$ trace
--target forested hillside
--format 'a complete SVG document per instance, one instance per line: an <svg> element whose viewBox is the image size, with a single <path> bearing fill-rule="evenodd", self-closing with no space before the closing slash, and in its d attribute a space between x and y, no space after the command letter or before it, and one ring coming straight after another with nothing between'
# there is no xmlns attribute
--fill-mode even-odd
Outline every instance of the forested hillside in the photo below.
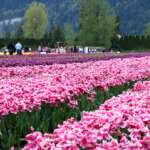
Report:
<svg viewBox="0 0 150 150"><path fill-rule="evenodd" d="M127 34L142 34L145 28L145 26L149 21L150 23L150 1L148 0L108 0L108 2L109 2L120 19L120 28L122 33ZM35 0L37 1L46 3L46 5L48 8L50 24L55 24L59 23L63 25L67 22L72 22L75 27L79 26L78 25L78 7L74 2L74 0ZM25 11L28 6L32 1L30 0L6 0L0 2L0 21L3 21L7 19L19 17L23 17Z"/></svg>

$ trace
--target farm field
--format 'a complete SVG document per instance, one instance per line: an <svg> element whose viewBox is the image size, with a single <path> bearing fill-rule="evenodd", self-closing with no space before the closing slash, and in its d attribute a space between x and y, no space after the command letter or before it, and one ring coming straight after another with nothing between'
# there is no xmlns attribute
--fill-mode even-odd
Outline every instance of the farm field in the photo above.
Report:
<svg viewBox="0 0 150 150"><path fill-rule="evenodd" d="M0 58L0 134L0 149L21 149L21 146L24 150L33 149L62 149L66 150L79 149L108 149L114 146L115 149L131 149L131 146L134 142L135 148L147 149L150 143L142 141L148 141L150 132L149 125L150 117L148 113L149 111L149 98L148 92L150 85L149 81L143 81L145 80L149 80L150 74L150 56L146 53L131 53L131 54L112 56L87 55L77 54L38 56L40 55L30 56L14 56L9 59L5 56ZM139 127L137 124L134 124L137 117L142 115L142 114L146 116L139 121L144 125ZM15 60L19 62L11 65L11 60ZM132 111L136 107L140 114ZM130 120L133 125L133 127L127 124ZM130 116L124 116L128 112ZM39 63L36 63L41 59L43 60ZM32 57L34 61L30 63ZM144 131L141 133L142 126ZM79 58L79 62L75 60ZM44 135L41 133L49 133ZM142 96L145 97L142 101ZM22 59L24 61L18 61ZM117 97L120 93L121 95Z"/></svg>
<svg viewBox="0 0 150 150"><path fill-rule="evenodd" d="M150 2L147 0L122 1L112 0L20 0L6 0L0 2L0 150L150 150L150 10Z"/></svg>
<svg viewBox="0 0 150 150"><path fill-rule="evenodd" d="M150 149L150 98L149 100L150 94L150 82L148 81L146 82L137 82L134 87L134 88L122 94L117 97L114 97L108 100L95 111L93 112L83 112L82 118L80 121L76 121L74 118L70 118L70 119L66 121L55 130L53 134L43 134L40 132L34 132L26 136L27 144L22 150L27 150L31 148L34 149L54 149L56 150L60 148L66 150L70 149L74 149L79 150L79 149L102 150L116 150L129 149L129 150L133 149L137 150L138 149L146 150Z"/></svg>
<svg viewBox="0 0 150 150"><path fill-rule="evenodd" d="M0 56L0 67L8 67L13 66L11 67L18 66L25 66L42 65L47 65L58 64L75 63L79 62L80 63L84 62L102 60L106 60L118 58L124 58L137 57L137 58L146 56L150 56L150 52L138 52L122 53L118 53L115 52L111 53L106 53L88 54L76 53L58 54L54 54L40 55L33 53L24 53L27 54L22 56L14 55L15 56L4 55Z"/></svg>

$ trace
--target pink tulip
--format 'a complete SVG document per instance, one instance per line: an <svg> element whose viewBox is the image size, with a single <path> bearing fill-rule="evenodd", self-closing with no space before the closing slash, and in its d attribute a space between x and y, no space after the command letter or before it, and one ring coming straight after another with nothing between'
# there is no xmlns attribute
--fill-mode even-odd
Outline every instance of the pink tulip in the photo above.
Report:
<svg viewBox="0 0 150 150"><path fill-rule="evenodd" d="M150 87L150 81L145 81L144 83L140 82L135 85L139 84L142 90L134 87L133 90L129 90L122 94L117 97L113 97L100 106L99 109L93 112L83 112L83 117L82 115L81 121L77 122L72 118L66 121L61 125L59 125L57 129L54 130L53 134L45 134L43 135L38 132L32 133L28 136L32 138L27 138L27 143L23 149L23 150L27 150L28 147L32 144L34 150L39 146L43 149L47 149L46 150L54 148L54 149L73 150L79 149L79 144L83 148L91 150L149 150L150 148L150 91L149 93Z"/></svg>

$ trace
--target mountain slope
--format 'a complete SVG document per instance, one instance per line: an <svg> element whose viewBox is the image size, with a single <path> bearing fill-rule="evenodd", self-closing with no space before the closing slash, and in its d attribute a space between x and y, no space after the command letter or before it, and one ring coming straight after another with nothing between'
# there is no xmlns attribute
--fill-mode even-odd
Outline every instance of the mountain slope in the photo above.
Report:
<svg viewBox="0 0 150 150"><path fill-rule="evenodd" d="M112 6L114 9L116 13L120 18L120 24L121 24L120 28L122 33L125 34L141 34L144 32L145 26L149 21L150 23L150 1L148 0L108 0L108 1ZM39 2L44 2L48 8L48 10L51 22L52 25L57 23L61 23L63 25L67 22L72 22L76 28L78 25L78 9L77 5L72 1L74 0L35 0ZM23 17L25 11L29 5L32 1L33 0L6 0L0 2L0 21L2 21L7 19L19 17Z"/></svg>
<svg viewBox="0 0 150 150"><path fill-rule="evenodd" d="M148 0L114 0L109 0L109 1L115 10L116 14L120 17L121 25L121 31L126 34L140 34L144 32L146 24L149 22L150 22L150 1Z"/></svg>

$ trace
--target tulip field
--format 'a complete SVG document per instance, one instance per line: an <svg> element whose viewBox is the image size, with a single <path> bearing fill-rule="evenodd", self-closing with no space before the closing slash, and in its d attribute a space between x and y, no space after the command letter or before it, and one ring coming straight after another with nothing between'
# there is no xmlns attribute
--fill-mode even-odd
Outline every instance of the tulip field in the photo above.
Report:
<svg viewBox="0 0 150 150"><path fill-rule="evenodd" d="M53 134L43 134L40 132L34 132L26 136L27 144L22 150L37 149L46 149L57 150L61 149L68 150L77 150L81 149L100 150L150 150L150 82L148 81L143 83L139 82L135 85L133 89L126 92L116 97L111 98L102 105L96 111L92 112L83 112L82 118L80 121L76 121L74 118L70 118L70 119L66 121L55 130Z"/></svg>
<svg viewBox="0 0 150 150"><path fill-rule="evenodd" d="M0 56L0 67L8 67L13 66L11 67L20 66L25 66L42 65L47 65L58 64L75 63L81 63L91 61L103 60L107 60L117 58L124 58L137 57L137 58L146 56L150 56L150 53L148 52L145 52L141 53L133 53L119 54L115 53L93 54L83 54L77 53L71 54L73 53L67 54L56 54L38 55L34 55L36 54L30 55L24 55L20 56L16 55L12 56Z"/></svg>
<svg viewBox="0 0 150 150"><path fill-rule="evenodd" d="M13 56L9 61L8 57L2 57L0 61L0 149L5 150L9 149L14 150L73 150L132 150L150 150L150 82L148 81L150 77L150 56L145 54L138 54L134 55L101 57L97 55L93 56L87 55L70 55L34 56Z"/></svg>

